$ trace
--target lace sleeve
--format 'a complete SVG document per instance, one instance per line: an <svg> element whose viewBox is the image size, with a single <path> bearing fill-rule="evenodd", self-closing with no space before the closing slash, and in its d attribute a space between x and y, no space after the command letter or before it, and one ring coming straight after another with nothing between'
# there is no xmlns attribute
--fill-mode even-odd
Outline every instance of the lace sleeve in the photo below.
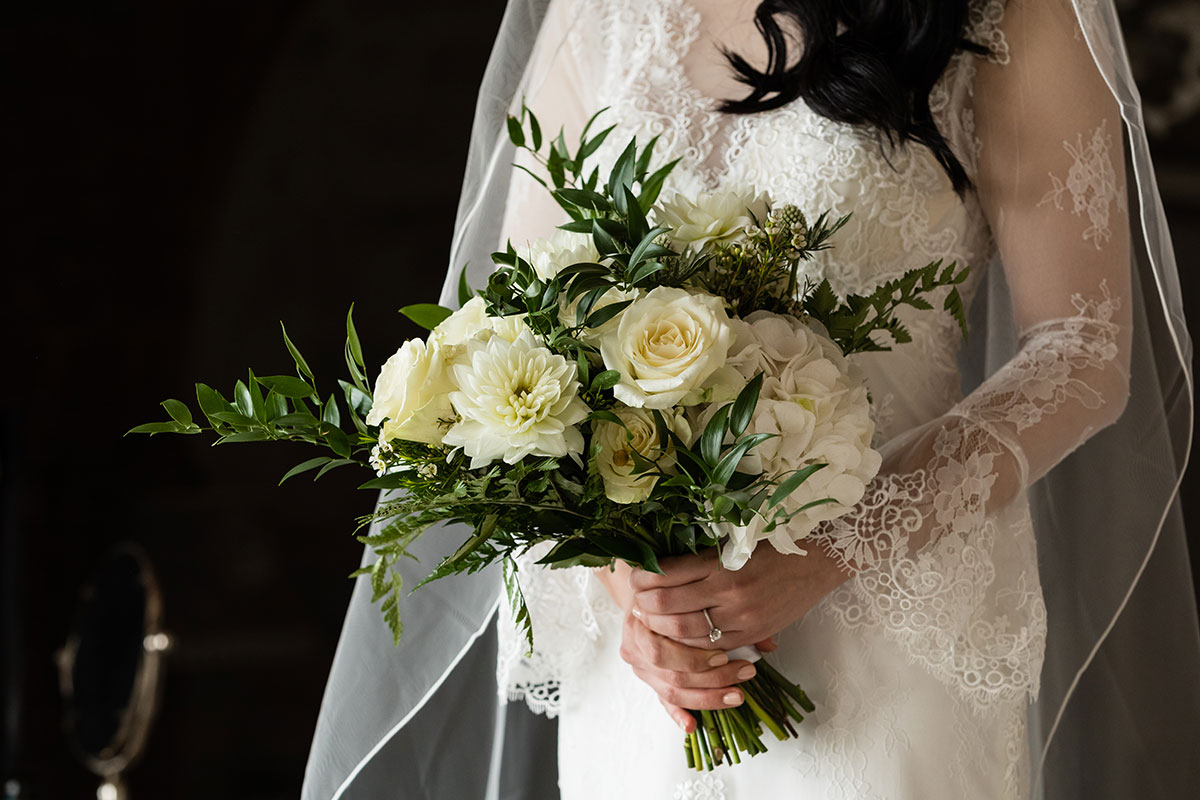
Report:
<svg viewBox="0 0 1200 800"><path fill-rule="evenodd" d="M988 553L980 549L996 535L995 515L1092 434L1118 419L1127 400L1131 320L1122 298L1131 290L1120 114L1080 35L1074 9L1066 0L1012 1L999 24L1008 59L979 59L971 96L977 135L976 187L1002 262L1021 339L1018 354L945 415L884 445L884 469L855 513L828 524L818 535L825 548L858 575L853 591L871 596L857 607L922 652L955 652L945 639L971 637L978 604L996 575ZM979 672L986 669L994 686L1037 688L1028 663L997 658L976 667L946 667L977 685L986 682ZM917 639L939 639L923 647Z"/></svg>

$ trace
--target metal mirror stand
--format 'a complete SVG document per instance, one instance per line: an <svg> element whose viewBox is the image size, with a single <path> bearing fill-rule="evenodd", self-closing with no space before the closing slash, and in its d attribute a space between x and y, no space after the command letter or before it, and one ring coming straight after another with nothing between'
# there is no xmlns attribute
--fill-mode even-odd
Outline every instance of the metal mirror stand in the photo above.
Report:
<svg viewBox="0 0 1200 800"><path fill-rule="evenodd" d="M77 758L103 781L97 791L97 800L125 800L129 796L122 775L142 754L160 701L166 652L172 641L162 628L162 598L146 553L134 543L121 543L106 555L81 595L72 631L57 658L66 737Z"/></svg>

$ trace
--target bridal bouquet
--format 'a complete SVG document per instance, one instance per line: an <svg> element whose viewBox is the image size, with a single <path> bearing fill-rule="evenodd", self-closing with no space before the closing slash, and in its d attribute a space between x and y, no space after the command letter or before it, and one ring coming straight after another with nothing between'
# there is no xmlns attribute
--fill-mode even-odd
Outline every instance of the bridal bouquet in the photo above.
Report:
<svg viewBox="0 0 1200 800"><path fill-rule="evenodd" d="M401 310L431 333L405 343L384 364L372 391L352 317L347 318L346 362L351 377L323 402L310 366L283 331L298 374L239 380L230 399L202 383L196 386L204 427L179 400L163 402L172 420L140 426L134 432L217 433L219 443L302 440L331 452L305 461L284 476L360 463L377 473L362 488L391 490L365 522L386 520L376 533L359 536L379 557L356 574L367 577L395 638L401 637L399 560L432 523L460 522L469 535L423 582L501 562L507 594L532 649L535 639L517 575L516 557L539 543L552 544L539 563L556 568L609 566L617 559L657 573L661 557L719 547L724 567L739 569L763 539L786 553L803 554L802 540L821 522L849 512L879 468L866 385L846 356L910 338L894 312L903 305L930 310L926 294L948 286L943 307L964 324L957 289L967 271L931 262L863 296L838 297L828 283L809 274L809 263L846 221L823 214L810 221L795 205L776 205L762 192L732 190L659 200L675 161L651 171L653 141L641 149L631 140L601 185L599 170L585 167L613 127L589 136L590 122L573 153L560 135L544 143L538 120L527 110L509 120L509 138L545 169L546 179L533 174L570 218L552 237L493 254L497 268L477 293L462 284L458 311L421 303ZM747 703L732 709L694 712L699 726L684 742L688 764L700 769L764 751L763 728L782 740L813 706L800 688L762 661L757 676L741 685Z"/></svg>

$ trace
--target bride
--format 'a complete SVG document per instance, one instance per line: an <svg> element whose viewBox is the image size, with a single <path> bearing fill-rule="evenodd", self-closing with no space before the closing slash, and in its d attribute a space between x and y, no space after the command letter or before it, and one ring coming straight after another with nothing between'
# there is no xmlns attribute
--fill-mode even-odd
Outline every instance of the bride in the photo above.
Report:
<svg viewBox="0 0 1200 800"><path fill-rule="evenodd" d="M919 6L899 0L555 0L511 3L480 96L446 297L465 266L470 284L481 286L489 251L507 237L517 246L551 233L563 216L541 187L510 168L500 115L523 102L571 138L600 107L624 139L657 137L661 160L681 159L666 190L690 193L752 186L807 210L854 214L817 265L840 294L861 292L937 258L972 267L962 296L974 308L968 346L950 317L926 311L908 319L914 340L887 354L856 356L870 386L884 468L859 508L807 540L808 555L783 555L763 545L740 571L722 569L712 554L669 560L662 576L628 569L542 571L531 552L518 571L534 624L536 651L528 657L500 603L498 675L500 694L558 719L558 781L562 798L973 798L1183 796L1200 786L1195 763L1200 650L1175 497L1190 435L1190 353L1173 260L1141 129L1140 110L1109 0L948 0ZM469 653L495 608L496 583L475 576L429 585L410 598L404 642L395 653L357 590L337 654L306 777L305 797L500 797L500 776L544 766L545 753L507 730ZM678 731L695 725L685 708L723 708L743 702L738 686L756 667L725 652L752 643L806 688L818 706L792 739L739 766L699 775L684 767ZM428 534L426 564L456 546L455 536Z"/></svg>

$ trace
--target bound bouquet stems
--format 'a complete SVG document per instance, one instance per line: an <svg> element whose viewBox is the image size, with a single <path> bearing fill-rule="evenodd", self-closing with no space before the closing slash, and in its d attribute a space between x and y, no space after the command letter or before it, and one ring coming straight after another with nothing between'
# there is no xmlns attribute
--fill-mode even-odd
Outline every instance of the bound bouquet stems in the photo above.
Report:
<svg viewBox="0 0 1200 800"><path fill-rule="evenodd" d="M726 762L740 764L742 755L754 756L768 750L762 739L767 731L781 742L797 735L792 723L800 723L804 718L804 713L812 713L816 708L801 687L789 680L763 659L758 650L751 647L743 647L729 652L730 660L748 660L756 663L757 675L738 686L745 698L743 705L726 709L690 711L697 723L695 731L685 736L684 749L688 767L700 771L709 771Z"/></svg>

